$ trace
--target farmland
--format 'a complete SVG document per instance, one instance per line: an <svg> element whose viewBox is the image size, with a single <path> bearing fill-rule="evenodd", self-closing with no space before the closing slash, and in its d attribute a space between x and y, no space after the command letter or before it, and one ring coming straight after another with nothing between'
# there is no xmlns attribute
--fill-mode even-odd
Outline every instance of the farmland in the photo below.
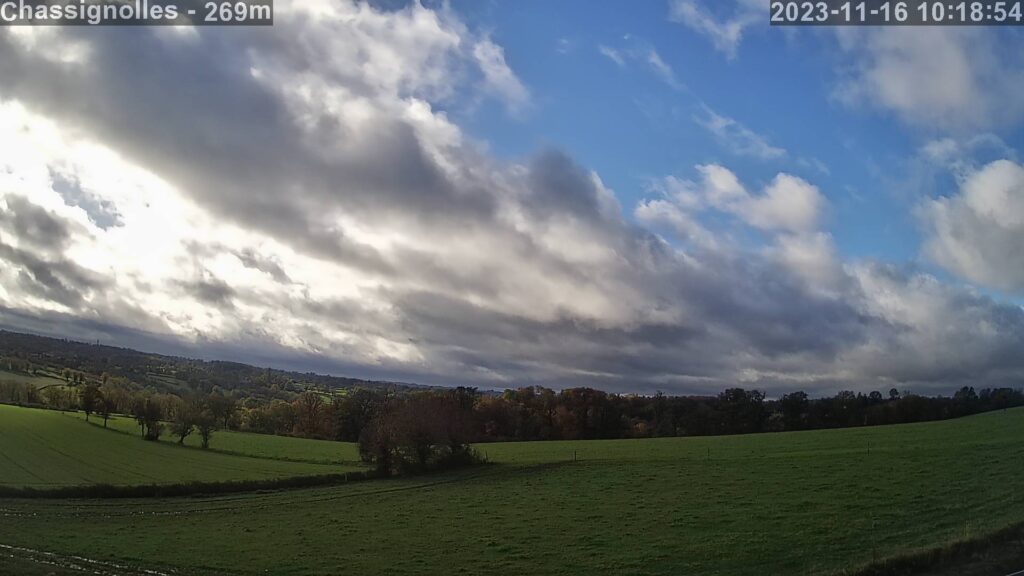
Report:
<svg viewBox="0 0 1024 576"><path fill-rule="evenodd" d="M200 574L334 574L342 567L350 574L509 574L635 573L640 574L835 574L885 558L985 534L1024 519L1020 477L1024 477L1024 410L1015 409L943 422L867 428L743 436L573 442L547 442L480 445L494 465L438 475L366 482L336 487L188 499L90 500L0 500L0 511L11 521L0 523L0 543L155 569ZM61 425L79 426L78 435L105 434L105 442L128 442L110 453L135 447L202 455L197 449L156 446L54 414ZM131 467L148 476L163 476L171 466L149 459ZM27 450L19 450L14 460L31 459Z"/></svg>
<svg viewBox="0 0 1024 576"><path fill-rule="evenodd" d="M289 462L216 453L161 443L144 442L139 438L102 429L85 423L73 416L52 411L36 410L0 405L0 486L43 489L94 484L110 484L115 486L256 480L331 474L355 468L304 462Z"/></svg>
<svg viewBox="0 0 1024 576"><path fill-rule="evenodd" d="M358 450L355 444L320 440L222 430L215 433L211 445L211 450L215 452L270 459L324 464L353 463L359 460ZM137 436L139 429L134 420L125 416L114 416L108 423L109 430ZM201 441L197 433L186 438L185 446L200 447ZM176 444L177 438L165 435L160 442ZM74 413L69 415L84 420L84 414ZM92 422L98 426L103 421L93 416Z"/></svg>
<svg viewBox="0 0 1024 576"><path fill-rule="evenodd" d="M0 370L0 381L6 381L24 383L28 383L40 388L47 386L61 386L66 384L66 381L53 374L43 372L39 374L30 374Z"/></svg>

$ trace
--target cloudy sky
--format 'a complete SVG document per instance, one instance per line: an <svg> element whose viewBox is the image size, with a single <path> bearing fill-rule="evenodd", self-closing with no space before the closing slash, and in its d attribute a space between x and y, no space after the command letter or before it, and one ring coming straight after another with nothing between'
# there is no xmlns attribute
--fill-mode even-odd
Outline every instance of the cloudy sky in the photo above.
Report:
<svg viewBox="0 0 1024 576"><path fill-rule="evenodd" d="M0 326L144 349L365 377L485 387L588 385L619 392L703 393L738 384L778 393L801 388L816 394L891 388L947 393L959 385L1018 385L1024 381L1024 173L1017 151L1024 143L1024 38L1016 29L771 29L763 0L677 0L630 3L559 0L454 1L449 4L351 3L344 0L278 0L273 28L0 29Z"/></svg>

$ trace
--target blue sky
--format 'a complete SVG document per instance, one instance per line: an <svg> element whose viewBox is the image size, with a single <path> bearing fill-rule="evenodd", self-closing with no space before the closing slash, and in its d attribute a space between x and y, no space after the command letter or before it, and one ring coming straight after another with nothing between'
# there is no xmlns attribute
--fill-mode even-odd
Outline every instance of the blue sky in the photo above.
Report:
<svg viewBox="0 0 1024 576"><path fill-rule="evenodd" d="M734 57L717 50L703 34L671 20L668 2L632 2L626 10L617 2L559 1L490 2L452 2L453 9L504 47L507 60L532 92L532 106L521 114L509 115L496 101L458 117L465 128L505 158L521 158L546 145L566 149L598 173L627 206L650 195L649 181L669 174L689 179L696 164L723 163L752 185L766 182L780 171L796 174L818 185L831 202L830 229L842 254L849 258L870 258L930 266L920 255L921 237L912 209L919 195L944 195L955 191L955 181L947 175L937 174L924 186L913 181L920 148L944 133L904 123L892 112L844 103L834 94L843 68L851 66L851 58L838 49L831 29L749 27ZM736 152L694 121L706 107L735 121L787 152L780 158L762 159ZM672 87L646 60L652 50L672 69L678 85ZM1021 140L1020 129L991 131L1012 146ZM987 34L1002 34L1006 41L1020 45L1020 34L989 29ZM727 18L732 2L705 3L710 12L718 8ZM621 66L601 52L602 47L615 50L623 60Z"/></svg>
<svg viewBox="0 0 1024 576"><path fill-rule="evenodd" d="M763 0L358 2L350 0L278 0L273 28L9 28L0 35L0 326L126 346L362 377L499 388L536 384L560 388L583 385L621 392L715 393L734 384L778 394L802 388L813 394L892 389L946 393L960 386L1018 385L1024 378L1024 168L1019 157L1024 119L1024 41L1016 28L770 28Z"/></svg>

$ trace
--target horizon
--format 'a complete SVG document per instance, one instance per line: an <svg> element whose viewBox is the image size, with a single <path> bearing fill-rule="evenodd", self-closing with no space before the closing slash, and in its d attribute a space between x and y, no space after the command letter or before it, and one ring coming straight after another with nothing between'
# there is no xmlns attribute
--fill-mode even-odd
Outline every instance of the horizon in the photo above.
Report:
<svg viewBox="0 0 1024 576"><path fill-rule="evenodd" d="M369 379L345 374L324 373L269 365L250 364L212 356L208 357L171 354L95 342L89 342L34 333L13 331L0 326L0 333L14 334L18 336L26 336L101 348L111 348L144 355L150 355L181 360L215 363L235 364L259 370L273 370L292 374L355 380L371 384L406 386L416 389L448 390L453 386L423 384L419 382ZM737 384L723 388L717 391L704 393L669 393L659 390L652 393L636 392L606 392L609 394L626 397L653 398L660 394L666 397L707 399L714 398L729 389L736 389L757 392L757 388L745 388ZM528 388L546 388L558 393L574 388L546 387L536 384L505 388L492 388L468 387L483 395L496 394ZM838 392L855 392L859 395L867 396L874 392L880 393L887 397L895 389L902 397L918 395L914 389L893 387L888 390L882 389L860 390L842 390ZM787 394L800 392L807 393L804 389L795 388L776 392L775 395L765 393L764 400L768 402L778 402ZM939 392L919 395L932 398L951 398L962 389L956 389L947 395ZM830 393L815 394L813 389L806 397L811 400L827 400L834 396ZM1024 391L1022 386L992 386L989 390L1001 389L1006 390ZM975 386L965 386L961 388L975 391ZM592 388L584 385L576 388ZM986 389L980 387L978 393Z"/></svg>

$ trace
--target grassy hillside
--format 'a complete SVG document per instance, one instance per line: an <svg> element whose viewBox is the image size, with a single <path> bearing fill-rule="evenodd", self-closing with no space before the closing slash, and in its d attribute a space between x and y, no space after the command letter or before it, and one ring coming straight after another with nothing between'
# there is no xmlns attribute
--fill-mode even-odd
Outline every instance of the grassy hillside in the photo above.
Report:
<svg viewBox="0 0 1024 576"><path fill-rule="evenodd" d="M769 435L709 438L481 445L497 465L440 476L369 482L329 488L211 498L120 501L0 501L0 509L11 521L0 523L0 543L193 574L513 574L572 574L609 573L687 575L838 574L878 559L979 535L1024 520L1024 410L1019 409L939 423Z"/></svg>
<svg viewBox="0 0 1024 576"><path fill-rule="evenodd" d="M231 431L215 431L211 441L211 451L262 458L326 464L355 464L359 462L358 448L356 444L329 441ZM135 420L125 416L115 416L108 421L108 429L138 436L139 428ZM197 433L186 438L185 445L198 448L202 442ZM161 442L176 444L177 438L167 435L161 438ZM93 415L91 422L101 427L103 420ZM84 420L85 416L81 412L69 415Z"/></svg>
<svg viewBox="0 0 1024 576"><path fill-rule="evenodd" d="M7 381L32 384L39 388L47 386L62 386L66 384L64 380L54 375L47 373L46 374L34 375L23 373L0 370L0 381Z"/></svg>
<svg viewBox="0 0 1024 576"><path fill-rule="evenodd" d="M145 442L139 438L102 429L85 423L74 416L57 412L0 405L0 486L15 487L50 488L96 484L126 485L273 479L298 476L331 474L355 468L310 463L269 460L216 453L161 443Z"/></svg>

